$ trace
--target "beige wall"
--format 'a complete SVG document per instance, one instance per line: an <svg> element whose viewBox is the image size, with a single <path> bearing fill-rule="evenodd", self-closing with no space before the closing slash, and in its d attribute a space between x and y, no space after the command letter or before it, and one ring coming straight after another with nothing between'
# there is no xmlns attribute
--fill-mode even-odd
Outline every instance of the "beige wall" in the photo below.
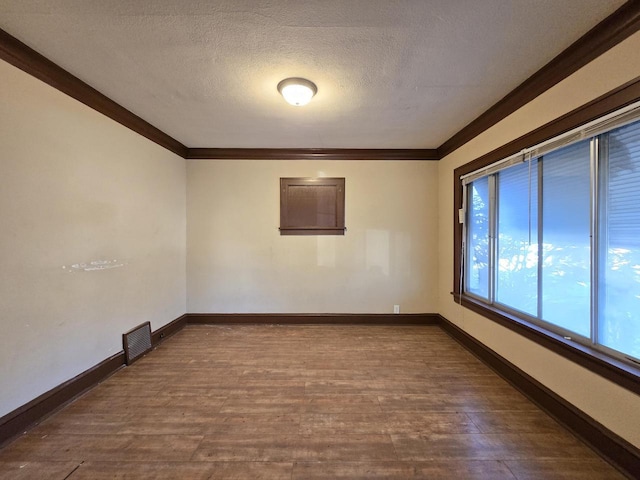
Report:
<svg viewBox="0 0 640 480"><path fill-rule="evenodd" d="M0 63L0 284L0 417L122 349L121 333L149 319L155 329L185 313L186 161L4 62ZM126 260L126 266L111 270L69 273L61 267L83 262L108 259Z"/></svg>
<svg viewBox="0 0 640 480"><path fill-rule="evenodd" d="M576 108L634 78L640 73L640 34L636 34L580 70L533 101L439 162L439 249L441 253L439 268L439 312L482 342L597 420L640 448L640 397L533 343L494 323L455 304L450 293L453 282L453 199L452 190L454 169Z"/></svg>
<svg viewBox="0 0 640 480"><path fill-rule="evenodd" d="M204 161L188 161L188 261L188 312L367 313L392 313L394 304L399 304L402 312L423 313L436 311L437 255L437 162L387 161ZM279 236L279 177L341 177L346 177L346 236Z"/></svg>

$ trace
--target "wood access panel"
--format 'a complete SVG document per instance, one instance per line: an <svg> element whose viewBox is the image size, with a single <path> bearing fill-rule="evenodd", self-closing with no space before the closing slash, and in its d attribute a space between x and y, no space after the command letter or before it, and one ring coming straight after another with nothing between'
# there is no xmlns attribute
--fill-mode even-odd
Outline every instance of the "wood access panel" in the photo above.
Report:
<svg viewBox="0 0 640 480"><path fill-rule="evenodd" d="M345 178L280 178L280 235L344 235L345 227Z"/></svg>

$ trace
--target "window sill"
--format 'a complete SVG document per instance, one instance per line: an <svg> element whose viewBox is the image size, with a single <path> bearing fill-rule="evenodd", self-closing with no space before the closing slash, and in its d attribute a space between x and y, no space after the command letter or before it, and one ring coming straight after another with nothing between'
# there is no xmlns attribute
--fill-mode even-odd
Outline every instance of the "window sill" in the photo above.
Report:
<svg viewBox="0 0 640 480"><path fill-rule="evenodd" d="M455 302L505 327L566 358L620 386L640 396L640 369L609 356L604 353L552 332L493 306L485 304L468 296L454 293Z"/></svg>
<svg viewBox="0 0 640 480"><path fill-rule="evenodd" d="M344 235L346 228L342 227L279 227L280 235Z"/></svg>

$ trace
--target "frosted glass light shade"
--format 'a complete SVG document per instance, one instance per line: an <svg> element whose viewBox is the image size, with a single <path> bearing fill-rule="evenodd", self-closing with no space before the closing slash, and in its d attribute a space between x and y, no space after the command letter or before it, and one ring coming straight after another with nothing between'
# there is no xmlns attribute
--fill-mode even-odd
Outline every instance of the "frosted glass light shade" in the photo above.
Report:
<svg viewBox="0 0 640 480"><path fill-rule="evenodd" d="M278 90L289 104L296 106L302 106L307 104L317 92L317 86L312 82L302 78L288 78L281 81L278 85Z"/></svg>

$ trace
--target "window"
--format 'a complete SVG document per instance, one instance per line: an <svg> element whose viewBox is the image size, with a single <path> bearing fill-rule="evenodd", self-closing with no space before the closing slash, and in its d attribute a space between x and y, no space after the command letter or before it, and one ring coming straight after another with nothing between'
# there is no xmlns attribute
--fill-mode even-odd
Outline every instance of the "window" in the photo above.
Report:
<svg viewBox="0 0 640 480"><path fill-rule="evenodd" d="M467 241L469 245L468 273L465 277L467 281L465 290L483 298L489 298L489 185L488 178L484 177L473 183L470 188L471 194L469 206L470 215Z"/></svg>
<svg viewBox="0 0 640 480"><path fill-rule="evenodd" d="M626 353L635 358L640 358L640 121L610 132L601 138L600 145L599 247L598 264L598 323L597 338L599 343L609 348Z"/></svg>
<svg viewBox="0 0 640 480"><path fill-rule="evenodd" d="M497 253L495 301L531 315L536 315L538 306L537 231L537 177L536 166L537 162L535 160L501 171L497 176Z"/></svg>
<svg viewBox="0 0 640 480"><path fill-rule="evenodd" d="M462 292L480 301L618 358L634 361L640 358L640 106L633 107L544 143L462 177L465 207L462 282Z"/></svg>
<svg viewBox="0 0 640 480"><path fill-rule="evenodd" d="M541 290L540 317L548 322L585 337L589 337L591 284L590 261L591 256L590 233L590 141L583 141L544 155L540 161L542 176L542 216L540 268L541 272Z"/></svg>
<svg viewBox="0 0 640 480"><path fill-rule="evenodd" d="M280 178L280 235L344 235L345 227L344 220L345 198L345 178Z"/></svg>

